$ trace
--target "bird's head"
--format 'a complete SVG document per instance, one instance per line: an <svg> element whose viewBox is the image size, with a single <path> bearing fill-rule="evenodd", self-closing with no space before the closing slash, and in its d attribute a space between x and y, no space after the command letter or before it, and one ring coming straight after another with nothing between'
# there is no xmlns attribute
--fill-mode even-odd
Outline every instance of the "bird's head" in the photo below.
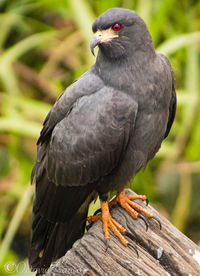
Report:
<svg viewBox="0 0 200 276"><path fill-rule="evenodd" d="M130 57L132 55L136 54L137 51L147 51L147 47L150 51L154 51L151 37L145 24L143 20L133 11L127 9L117 8L111 8L102 14L97 18L93 24L92 28L94 35L91 41L90 47L93 54L94 54L94 48L98 45L101 52L109 58L113 59L117 59L126 56Z"/></svg>

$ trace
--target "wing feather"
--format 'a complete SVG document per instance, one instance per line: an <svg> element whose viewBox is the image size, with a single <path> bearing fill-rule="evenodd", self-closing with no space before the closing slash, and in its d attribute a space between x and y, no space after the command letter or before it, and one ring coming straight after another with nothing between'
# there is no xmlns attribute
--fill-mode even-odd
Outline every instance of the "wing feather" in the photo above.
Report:
<svg viewBox="0 0 200 276"><path fill-rule="evenodd" d="M109 174L117 165L121 157L122 152L127 145L129 135L133 129L137 111L137 104L127 96L119 92L113 91L109 88L105 88L99 92L89 96L81 97L68 115L56 125L53 131L46 159L45 158L44 166L50 179L57 185L68 186L83 186L97 181L101 178ZM125 135L128 135L125 140Z"/></svg>

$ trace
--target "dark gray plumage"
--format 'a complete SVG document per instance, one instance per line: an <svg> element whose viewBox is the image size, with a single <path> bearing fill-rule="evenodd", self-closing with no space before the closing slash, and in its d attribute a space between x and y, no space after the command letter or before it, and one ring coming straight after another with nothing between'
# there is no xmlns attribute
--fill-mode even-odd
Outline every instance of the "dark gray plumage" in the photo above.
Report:
<svg viewBox="0 0 200 276"><path fill-rule="evenodd" d="M35 177L36 189L33 211L32 239L30 251L30 266L38 270L48 268L52 260L61 257L84 232L86 218L89 203L99 195L101 199L106 199L108 192L114 190L121 191L131 178L152 159L160 147L162 141L168 134L174 119L176 107L176 99L173 72L167 58L155 52L151 37L144 22L135 12L124 9L114 8L107 11L97 18L93 25L93 31L108 29L118 22L121 28L117 33L118 36L103 43L91 41L91 48L98 44L99 50L95 65L70 86L59 98L45 120L38 143L37 160L32 173L32 181Z"/></svg>

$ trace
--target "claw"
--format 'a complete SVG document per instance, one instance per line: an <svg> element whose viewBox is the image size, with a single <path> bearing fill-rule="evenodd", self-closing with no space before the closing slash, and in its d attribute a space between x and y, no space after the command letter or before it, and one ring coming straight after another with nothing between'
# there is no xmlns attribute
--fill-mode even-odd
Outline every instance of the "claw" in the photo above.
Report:
<svg viewBox="0 0 200 276"><path fill-rule="evenodd" d="M97 209L94 213L93 216L99 214L97 213L101 213L101 208Z"/></svg>
<svg viewBox="0 0 200 276"><path fill-rule="evenodd" d="M162 229L162 225L160 221L157 217L153 216L150 218L153 219L158 222L160 229L161 231Z"/></svg>
<svg viewBox="0 0 200 276"><path fill-rule="evenodd" d="M146 231L147 231L149 226L148 221L148 219L140 212L138 212L138 218L142 219L144 222L146 227Z"/></svg>
<svg viewBox="0 0 200 276"><path fill-rule="evenodd" d="M134 249L137 255L137 259L139 256L139 255L138 251L136 247L133 243L129 242L128 242L127 246L128 246Z"/></svg>
<svg viewBox="0 0 200 276"><path fill-rule="evenodd" d="M148 198L146 198L146 206L148 206L149 202Z"/></svg>
<svg viewBox="0 0 200 276"><path fill-rule="evenodd" d="M87 233L91 227L92 227L93 223L89 223L91 224L86 225L86 227Z"/></svg>
<svg viewBox="0 0 200 276"><path fill-rule="evenodd" d="M130 231L126 230L124 234L128 237L132 239L133 240L135 240L135 237Z"/></svg>
<svg viewBox="0 0 200 276"><path fill-rule="evenodd" d="M106 243L106 248L105 250L106 252L109 247L110 240L111 239L107 238Z"/></svg>
<svg viewBox="0 0 200 276"><path fill-rule="evenodd" d="M86 226L88 232L94 221L101 220L103 224L103 229L105 241L105 250L107 251L110 241L109 228L113 232L115 236L117 236L123 245L131 247L135 250L138 257L138 252L134 244L128 241L125 236L129 237L130 239L135 240L134 231L133 233L127 230L112 217L109 210L112 206L118 203L135 219L142 219L145 224L147 232L149 225L149 219L154 218L152 219L156 220L160 227L160 229L162 228L161 223L156 217L152 216L153 215L144 209L141 205L137 204L134 200L139 200L146 201L146 205L148 205L148 200L145 195L126 195L125 190L121 190L115 198L108 203L108 202L104 200L100 200L101 205L101 209L96 210L93 216L89 216L87 219L89 225Z"/></svg>

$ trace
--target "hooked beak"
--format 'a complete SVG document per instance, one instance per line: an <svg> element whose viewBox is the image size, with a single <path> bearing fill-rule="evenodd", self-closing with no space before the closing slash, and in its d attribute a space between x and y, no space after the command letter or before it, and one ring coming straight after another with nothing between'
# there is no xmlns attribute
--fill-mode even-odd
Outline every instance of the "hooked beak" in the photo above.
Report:
<svg viewBox="0 0 200 276"><path fill-rule="evenodd" d="M109 41L120 36L116 35L112 29L107 29L105 30L98 30L94 35L91 41L90 46L91 51L94 56L95 56L94 52L94 48L98 45Z"/></svg>

